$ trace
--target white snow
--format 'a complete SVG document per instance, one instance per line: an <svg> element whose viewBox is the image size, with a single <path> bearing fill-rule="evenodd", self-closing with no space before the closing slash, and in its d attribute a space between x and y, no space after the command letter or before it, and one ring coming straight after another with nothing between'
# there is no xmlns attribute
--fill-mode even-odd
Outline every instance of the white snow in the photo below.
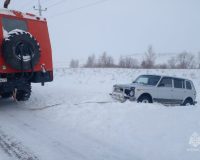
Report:
<svg viewBox="0 0 200 160"><path fill-rule="evenodd" d="M198 93L200 89L200 70L140 70L118 69L76 69L58 68L54 70L55 78L54 83L48 83L44 88L37 84L33 84L33 93L30 101L15 103L10 100L0 100L0 129L12 139L21 143L30 152L42 160L56 160L54 159L64 160L68 159L73 160L136 160L134 159L143 160L178 160L176 159L187 160L189 159L196 160L200 159L200 147L195 148L189 144L190 138L194 132L200 134L200 105L185 107L178 106L172 107L166 107L160 104L138 104L135 102L120 103L112 100L109 95L114 84L119 83L129 83L141 74L159 74L183 77L193 80ZM3 153L0 146L0 160L5 160ZM200 101L199 93L196 101ZM16 159L11 157L9 159Z"/></svg>
<svg viewBox="0 0 200 160"><path fill-rule="evenodd" d="M0 8L0 14L8 15L12 16L16 16L15 15L11 10L3 8Z"/></svg>
<svg viewBox="0 0 200 160"><path fill-rule="evenodd" d="M30 35L31 37L32 35L30 33L19 29L15 29L9 32L7 32L3 27L3 35L5 40L9 40L9 37L13 34L17 34L18 35L24 33L26 33Z"/></svg>

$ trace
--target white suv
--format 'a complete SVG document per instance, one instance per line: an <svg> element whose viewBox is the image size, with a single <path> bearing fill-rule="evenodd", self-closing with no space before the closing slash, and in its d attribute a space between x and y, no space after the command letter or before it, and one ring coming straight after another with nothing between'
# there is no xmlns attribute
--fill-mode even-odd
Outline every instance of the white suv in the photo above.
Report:
<svg viewBox="0 0 200 160"><path fill-rule="evenodd" d="M166 104L170 104L189 105L195 105L196 103L196 91L194 86L191 80L180 78L167 76L153 75L140 75L134 82L130 84L124 85L114 85L113 87L113 91L111 94L112 97L123 102L130 98L131 101L135 101L145 103L149 103L158 102Z"/></svg>

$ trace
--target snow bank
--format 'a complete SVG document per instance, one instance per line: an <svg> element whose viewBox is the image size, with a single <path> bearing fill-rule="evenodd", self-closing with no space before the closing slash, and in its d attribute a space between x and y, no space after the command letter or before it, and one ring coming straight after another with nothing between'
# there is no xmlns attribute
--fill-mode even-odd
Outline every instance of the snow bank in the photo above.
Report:
<svg viewBox="0 0 200 160"><path fill-rule="evenodd" d="M134 102L119 103L112 100L108 94L111 90L114 83L128 83L134 80L138 75L147 73L152 74L154 73L188 78L193 80L198 92L200 88L200 77L199 70L140 70L118 69L75 69L59 68L55 70L55 82L47 84L43 89L37 83L33 87L33 95L29 102L21 103L14 107L9 107L11 103L3 103L5 107L1 109L0 115L1 127L11 134L16 137L34 152L40 159L61 159L80 160L84 159L91 160L117 160L131 160L135 159L144 160L170 160L189 160L187 159L198 160L200 157L200 146L195 147L189 144L189 140L194 132L200 134L200 111L199 102L196 106L184 107L179 106L171 107L166 107L160 104L138 104ZM199 93L197 100L200 101Z"/></svg>
<svg viewBox="0 0 200 160"><path fill-rule="evenodd" d="M193 132L200 133L200 121L199 117L200 113L199 104L194 107L168 107L158 104L147 105L128 102L123 104L115 102L108 95L112 88L112 85L116 83L128 83L134 80L139 74L159 74L183 77L193 80L197 91L200 89L200 77L199 70L140 70L118 69L73 69L61 68L55 70L55 82L46 88L47 97L56 101L60 106L43 111L44 117L51 117L51 121L54 123L58 123L64 128L72 128L86 137L86 147L91 140L95 143L97 148L92 148L89 145L86 150L84 147L79 149L86 154L91 155L91 159L143 159L141 160L152 159L156 160L163 159L196 159L200 158L200 153L187 151L191 147L189 144L189 139ZM77 148L81 142L77 142L75 139L73 143ZM54 90L54 95L50 91ZM200 101L199 94L197 100ZM35 92L38 94L39 90Z"/></svg>

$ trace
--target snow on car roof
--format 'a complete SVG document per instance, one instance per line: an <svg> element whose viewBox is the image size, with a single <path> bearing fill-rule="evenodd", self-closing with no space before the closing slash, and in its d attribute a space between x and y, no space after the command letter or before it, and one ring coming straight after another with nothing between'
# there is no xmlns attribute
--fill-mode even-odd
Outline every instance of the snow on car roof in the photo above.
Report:
<svg viewBox="0 0 200 160"><path fill-rule="evenodd" d="M23 18L35 20L46 21L46 19L40 16L37 16L33 14L29 13L23 13L19 11L11 10L3 8L0 9L0 14L12 16L19 17L23 17Z"/></svg>

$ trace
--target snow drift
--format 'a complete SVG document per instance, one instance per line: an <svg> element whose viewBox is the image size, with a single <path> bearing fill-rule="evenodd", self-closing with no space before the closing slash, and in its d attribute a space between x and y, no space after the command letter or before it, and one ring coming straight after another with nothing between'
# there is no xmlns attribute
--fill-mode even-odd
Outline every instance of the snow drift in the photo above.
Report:
<svg viewBox="0 0 200 160"><path fill-rule="evenodd" d="M157 160L164 159L169 159L173 160L180 159L184 160L191 159L195 160L200 158L200 146L195 147L189 143L191 137L194 132L200 134L200 110L199 103L195 106L184 107L180 106L170 107L166 107L160 104L138 104L134 102L119 103L112 100L109 95L113 84L120 83L129 83L135 79L139 74L161 74L182 77L192 79L198 92L200 89L200 70L140 70L118 69L77 69L57 68L55 71L55 81L48 84L43 88L37 84L33 86L33 95L30 101L16 104L9 100L0 100L0 130L16 141L23 145L27 153L30 153L39 159L44 159L53 160L58 159L63 160L67 159L74 160L80 160L84 159L89 160L117 160L131 160L135 159L142 160L152 159ZM0 154L5 157L0 146ZM199 93L196 101L200 101ZM10 158L17 159L12 154Z"/></svg>

